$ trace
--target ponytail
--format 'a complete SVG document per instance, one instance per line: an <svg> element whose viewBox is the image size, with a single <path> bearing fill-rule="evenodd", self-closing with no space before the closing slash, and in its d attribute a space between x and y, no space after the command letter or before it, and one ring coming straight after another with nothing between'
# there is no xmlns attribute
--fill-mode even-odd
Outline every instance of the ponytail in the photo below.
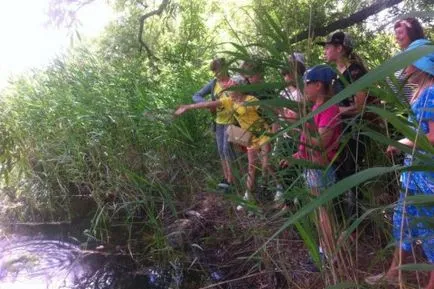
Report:
<svg viewBox="0 0 434 289"><path fill-rule="evenodd" d="M347 57L350 64L356 64L361 67L364 71L362 72L367 73L368 71L368 69L363 59L355 52L351 49L345 48L344 46L345 52L345 56Z"/></svg>
<svg viewBox="0 0 434 289"><path fill-rule="evenodd" d="M334 44L334 46L338 46L340 45L342 48L343 54L342 56L347 58L350 64L355 64L361 67L364 73L368 73L368 69L363 59L355 52L354 52L352 47L346 46L342 44L338 44Z"/></svg>

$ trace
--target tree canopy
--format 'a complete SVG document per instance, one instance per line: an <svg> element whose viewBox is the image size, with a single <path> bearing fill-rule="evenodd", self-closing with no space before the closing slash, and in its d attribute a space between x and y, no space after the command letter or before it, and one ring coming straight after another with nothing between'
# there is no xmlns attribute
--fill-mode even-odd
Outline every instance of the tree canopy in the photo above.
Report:
<svg viewBox="0 0 434 289"><path fill-rule="evenodd" d="M281 30L280 34L285 36L280 45L290 47L308 38L324 36L336 30L349 29L358 29L363 35L372 29L366 29L370 18L383 24L374 26L381 28L400 16L417 15L429 24L432 19L433 6L429 0L410 1L394 0L359 1L350 0L346 1L305 1L301 0L287 1L277 1L273 0L261 1L228 1L224 3L217 1L176 1L172 0L154 1L113 0L108 2L117 11L122 12L124 16L116 25L112 24L112 30L122 29L125 35L121 37L126 43L119 41L118 45L129 43L130 48L135 49L139 52L144 51L148 57L153 58L165 53L168 47L174 44L175 40L183 42L182 46L187 49L187 43L191 41L200 40L204 41L204 47L213 47L220 42L229 41L248 43L260 42L262 37L267 37L272 21L277 34L277 27ZM51 0L50 10L51 22L56 25L64 25L68 27L74 27L76 12L94 0ZM377 15L385 9L389 11L379 19ZM136 40L130 39L136 35ZM181 57L186 56L181 51ZM263 41L268 42L268 38Z"/></svg>

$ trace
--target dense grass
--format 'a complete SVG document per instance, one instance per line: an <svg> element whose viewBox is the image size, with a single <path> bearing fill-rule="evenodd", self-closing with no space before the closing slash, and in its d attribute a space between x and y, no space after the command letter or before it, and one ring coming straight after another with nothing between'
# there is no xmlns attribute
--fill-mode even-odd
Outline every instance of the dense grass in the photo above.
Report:
<svg viewBox="0 0 434 289"><path fill-rule="evenodd" d="M133 58L126 69L106 63L103 58L82 49L63 59L58 59L45 71L40 71L17 80L3 95L1 116L2 146L2 165L3 185L12 188L10 197L23 199L25 203L18 216L33 221L49 221L70 220L76 218L70 204L74 195L88 195L99 204L93 226L96 235L102 224L109 224L111 219L120 215L128 219L139 211L149 212L149 217L163 204L176 215L174 200L179 199L189 203L193 191L197 191L207 175L203 170L214 165L212 160L201 166L194 165L210 159L209 154L214 152L211 136L206 132L211 123L208 114L192 114L180 121L174 121L170 110L176 103L189 101L197 86L196 82L204 82L208 76L199 69L194 76L190 69L168 66L153 79L147 67Z"/></svg>

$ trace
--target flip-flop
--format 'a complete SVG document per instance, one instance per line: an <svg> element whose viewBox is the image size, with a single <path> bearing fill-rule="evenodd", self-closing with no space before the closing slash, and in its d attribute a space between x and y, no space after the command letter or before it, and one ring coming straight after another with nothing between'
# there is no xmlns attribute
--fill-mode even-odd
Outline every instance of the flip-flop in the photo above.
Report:
<svg viewBox="0 0 434 289"><path fill-rule="evenodd" d="M399 286L400 283L398 279L387 277L388 276L384 273L379 273L381 274L370 276L365 278L365 282L370 285L387 284L393 285L395 286Z"/></svg>

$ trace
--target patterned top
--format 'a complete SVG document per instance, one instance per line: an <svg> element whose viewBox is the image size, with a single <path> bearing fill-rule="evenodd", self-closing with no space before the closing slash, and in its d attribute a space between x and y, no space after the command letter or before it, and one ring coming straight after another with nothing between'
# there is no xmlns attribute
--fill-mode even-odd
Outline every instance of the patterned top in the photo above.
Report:
<svg viewBox="0 0 434 289"><path fill-rule="evenodd" d="M429 122L434 120L434 85L425 89L411 105L411 107L413 114L409 116L408 121L419 124L417 127L419 134L429 134ZM434 171L407 171L401 173L401 183L404 189L407 187L412 190L416 190L425 193L434 194ZM404 165L408 166L412 165L414 156L407 154L404 160Z"/></svg>
<svg viewBox="0 0 434 289"><path fill-rule="evenodd" d="M406 77L404 73L404 70L400 70L396 72L395 72L394 76L395 76L397 83L397 87L390 79L386 79L387 82L395 94L397 94L399 98L408 104L409 103L413 93L417 86L413 84L407 82Z"/></svg>
<svg viewBox="0 0 434 289"><path fill-rule="evenodd" d="M256 97L248 95L242 103L237 103L230 97L225 96L219 99L222 104L221 106L224 107L225 110L230 111L237 121L240 127L253 133L263 132L265 127L265 123L258 112L259 106L257 105L252 105L246 106L245 104L249 102L257 102L258 100Z"/></svg>
<svg viewBox="0 0 434 289"><path fill-rule="evenodd" d="M232 111L233 115L241 128L248 131L252 133L253 135L251 142L252 143L248 146L257 149L267 142L270 138L264 134L267 129L267 124L258 111L259 107L258 105L246 105L247 103L252 102L256 102L260 101L255 97L250 95L247 95L242 103L235 102L231 97L224 96L219 100L224 108L228 110Z"/></svg>
<svg viewBox="0 0 434 289"><path fill-rule="evenodd" d="M219 124L232 124L234 123L234 119L231 110L223 106L219 106L216 110L216 123ZM224 97L228 97L228 93L223 90L233 85L232 79L227 82L223 83L223 85L222 85L217 81L214 87L214 96L215 94L217 100L222 98Z"/></svg>

